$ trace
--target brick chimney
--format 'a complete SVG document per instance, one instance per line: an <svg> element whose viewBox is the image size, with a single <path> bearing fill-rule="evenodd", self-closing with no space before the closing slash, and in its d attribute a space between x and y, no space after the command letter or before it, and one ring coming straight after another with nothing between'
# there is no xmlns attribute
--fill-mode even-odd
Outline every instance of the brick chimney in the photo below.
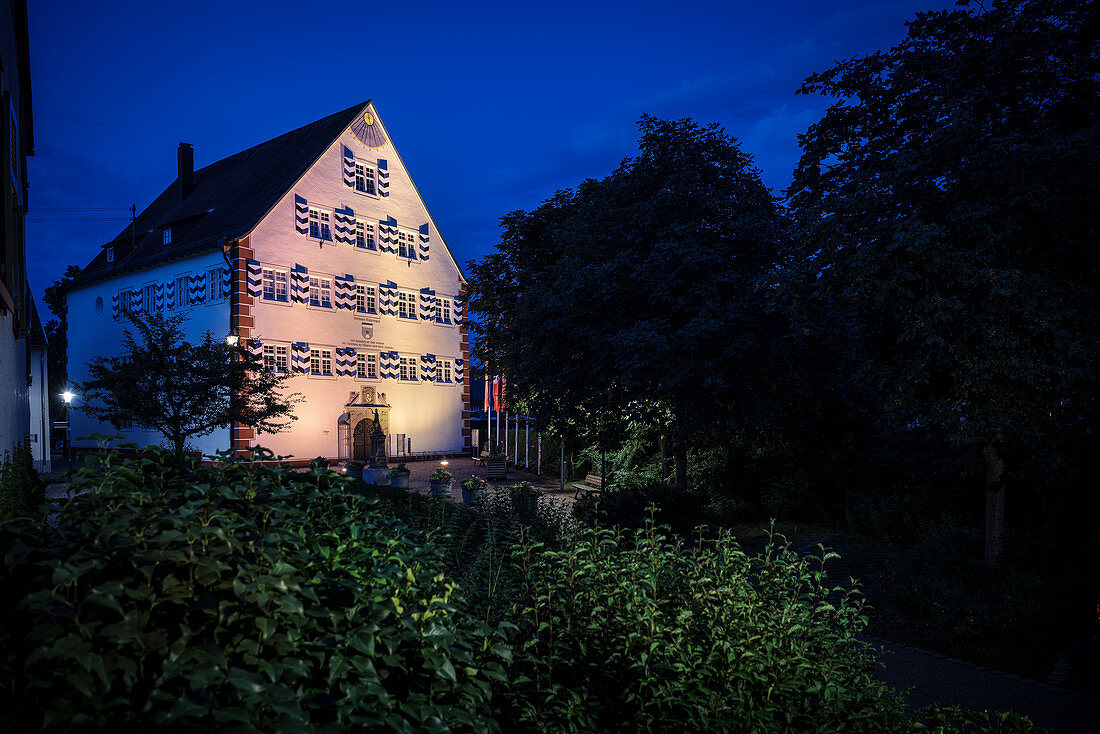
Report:
<svg viewBox="0 0 1100 734"><path fill-rule="evenodd" d="M189 193L193 190L194 180L194 165L193 148L191 144L181 142L178 147L178 168L177 185L178 203L182 203Z"/></svg>

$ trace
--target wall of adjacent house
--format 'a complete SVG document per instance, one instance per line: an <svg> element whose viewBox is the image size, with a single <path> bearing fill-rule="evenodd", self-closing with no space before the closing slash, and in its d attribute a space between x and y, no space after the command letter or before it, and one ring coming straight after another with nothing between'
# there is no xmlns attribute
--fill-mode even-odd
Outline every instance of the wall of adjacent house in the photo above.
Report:
<svg viewBox="0 0 1100 734"><path fill-rule="evenodd" d="M139 309L145 307L146 295L152 295L151 307L169 315L181 313L187 316L184 328L189 340L198 341L204 332L209 331L219 339L229 333L229 270L221 253L217 251L135 272L124 273L103 281L70 291L67 295L68 377L77 397L73 404L79 408L83 399L78 385L88 379L87 363L94 357L122 356L122 332L133 325L121 314L125 300L139 294ZM165 440L158 432L145 430L136 425L119 429L96 421L79 410L71 410L71 421L74 447L93 447L94 441L77 439L94 433L105 434L121 433L124 438L111 443L135 443L141 446L165 444ZM230 449L228 426L191 443L205 455ZM209 275L215 280L216 298L210 299ZM187 285L185 293L176 285Z"/></svg>
<svg viewBox="0 0 1100 734"><path fill-rule="evenodd" d="M464 393L468 366L464 352L461 305L456 303L463 280L374 109L367 110L373 119L370 142L380 144L369 148L349 128L333 143L242 243L249 255L249 293L244 299L252 346L259 354L265 347L297 348L307 362L287 365L294 374L289 387L307 397L297 412L298 420L284 433L255 436L254 443L299 458L343 456L337 425L351 394L366 384L376 387L390 405L390 453L398 451L398 433L411 442L411 452L463 452ZM315 351L333 355L330 374L315 374L308 357ZM359 378L355 366L360 354L376 359L377 377ZM373 312L355 299L357 286L374 299ZM286 274L288 296L271 288L278 273ZM436 365L448 364L450 381L436 381ZM413 309L414 318L400 316L402 308ZM409 360L415 360L415 373L408 373Z"/></svg>
<svg viewBox="0 0 1100 734"><path fill-rule="evenodd" d="M15 444L22 442L28 436L30 412L28 402L26 352L26 338L15 338L13 331L14 312L6 309L0 309L0 458L6 452L10 452Z"/></svg>
<svg viewBox="0 0 1100 734"><path fill-rule="evenodd" d="M29 433L30 445L36 468L42 472L49 472L51 468L48 369L47 350L40 348L32 348L29 355L29 365L30 385L28 386L30 413Z"/></svg>

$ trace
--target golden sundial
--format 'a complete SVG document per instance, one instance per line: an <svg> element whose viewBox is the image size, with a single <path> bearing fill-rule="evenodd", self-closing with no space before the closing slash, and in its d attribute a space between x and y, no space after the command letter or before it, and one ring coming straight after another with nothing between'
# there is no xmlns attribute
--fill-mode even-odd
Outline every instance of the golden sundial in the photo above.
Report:
<svg viewBox="0 0 1100 734"><path fill-rule="evenodd" d="M368 110L351 125L351 131L358 141L365 146L371 148L378 148L384 145L386 141L385 135L382 131L381 126L370 111Z"/></svg>

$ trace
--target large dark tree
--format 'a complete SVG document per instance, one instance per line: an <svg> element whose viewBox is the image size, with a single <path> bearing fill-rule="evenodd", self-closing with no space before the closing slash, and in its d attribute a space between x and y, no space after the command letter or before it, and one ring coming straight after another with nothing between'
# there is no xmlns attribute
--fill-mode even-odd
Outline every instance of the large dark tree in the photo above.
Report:
<svg viewBox="0 0 1100 734"><path fill-rule="evenodd" d="M477 339L474 348L491 370L507 374L512 395L541 417L595 428L601 441L628 417L649 422L670 435L676 447L680 485L687 446L759 434L776 414L785 351L780 346L783 323L772 307L774 272L786 238L786 220L746 154L716 125L700 126L690 120L668 121L643 116L639 152L605 179L584 181L574 190L562 191L532 212L513 212L502 219L502 237L493 254L470 266L471 307Z"/></svg>
<svg viewBox="0 0 1100 734"><path fill-rule="evenodd" d="M1100 255L1100 53L1097 3L1071 0L1008 0L988 6L963 2L960 9L917 14L903 43L888 51L846 61L807 79L801 91L835 98L825 115L802 136L803 153L790 193L807 268L805 312L830 328L854 355L860 388L876 398L893 436L944 446L942 458L984 473L990 492L990 556L1000 552L1005 470L1055 489L1073 482L1096 426L1097 268Z"/></svg>
<svg viewBox="0 0 1100 734"><path fill-rule="evenodd" d="M283 396L281 387L289 375L265 370L261 360L241 345L230 345L206 332L197 344L188 343L181 327L185 316L166 317L158 313L145 317L129 316L134 328L124 332L122 357L97 357L88 364L90 379L81 386L85 404L82 409L93 417L118 427L126 421L160 432L179 459L183 457L188 439L237 422L267 433L277 433L296 418L292 408L302 398L297 394Z"/></svg>

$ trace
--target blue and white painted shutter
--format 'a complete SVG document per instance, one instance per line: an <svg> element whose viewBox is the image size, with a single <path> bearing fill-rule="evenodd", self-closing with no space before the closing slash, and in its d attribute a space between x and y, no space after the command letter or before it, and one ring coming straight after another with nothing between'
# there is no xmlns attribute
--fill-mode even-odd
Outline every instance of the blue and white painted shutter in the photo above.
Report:
<svg viewBox="0 0 1100 734"><path fill-rule="evenodd" d="M335 236L335 242L339 244L355 245L355 215L354 210L350 207L345 206L343 209L335 209L334 214Z"/></svg>
<svg viewBox="0 0 1100 734"><path fill-rule="evenodd" d="M310 374L310 366L309 359L310 347L309 343L303 342L298 342L291 345L291 373Z"/></svg>
<svg viewBox="0 0 1100 734"><path fill-rule="evenodd" d="M355 310L355 279L353 275L349 274L342 276L334 276L334 304L336 309Z"/></svg>
<svg viewBox="0 0 1100 734"><path fill-rule="evenodd" d="M343 153L343 181L344 185L350 188L354 187L354 172L355 161L353 153L348 147L342 145Z"/></svg>
<svg viewBox="0 0 1100 734"><path fill-rule="evenodd" d="M249 259L246 260L247 274L247 292L250 297L262 297L262 267L259 261Z"/></svg>
<svg viewBox="0 0 1100 734"><path fill-rule="evenodd" d="M254 339L249 339L247 342L247 350L252 356L262 361L263 355L263 345L261 341Z"/></svg>
<svg viewBox="0 0 1100 734"><path fill-rule="evenodd" d="M309 285L308 268L300 264L297 264L291 272L290 294L292 303L306 303L308 299Z"/></svg>
<svg viewBox="0 0 1100 734"><path fill-rule="evenodd" d="M465 305L460 297L456 296L452 301L452 317L455 324L461 324L463 321L464 309Z"/></svg>
<svg viewBox="0 0 1100 734"><path fill-rule="evenodd" d="M196 274L190 274L188 280L188 305L200 304L204 302L204 296L206 288L206 274L203 272Z"/></svg>
<svg viewBox="0 0 1100 734"><path fill-rule="evenodd" d="M390 352L384 352L380 353L380 363L379 367L381 379L399 379L399 355L395 350Z"/></svg>
<svg viewBox="0 0 1100 734"><path fill-rule="evenodd" d="M118 321L120 316L120 310L119 306L120 300L120 296L119 292L112 295L112 316L113 320Z"/></svg>
<svg viewBox="0 0 1100 734"><path fill-rule="evenodd" d="M378 159L377 164L378 180L377 185L379 197L389 197L389 173L387 160L383 159Z"/></svg>
<svg viewBox="0 0 1100 734"><path fill-rule="evenodd" d="M309 222L308 201L295 193L294 199L295 203L295 228L297 233L302 234L308 234L309 228Z"/></svg>
<svg viewBox="0 0 1100 734"><path fill-rule="evenodd" d="M356 364L356 358L357 350L353 347L337 347L335 350L336 372L336 376L341 377L355 377L357 373Z"/></svg>
<svg viewBox="0 0 1100 734"><path fill-rule="evenodd" d="M378 294L378 306L380 314L392 316L397 314L398 310L397 297L397 285L392 281L387 281L387 283L379 285Z"/></svg>
<svg viewBox="0 0 1100 734"><path fill-rule="evenodd" d="M435 305L436 301L434 289L426 288L422 288L420 291L418 313L419 320L434 320L435 316Z"/></svg>
<svg viewBox="0 0 1100 734"><path fill-rule="evenodd" d="M176 285L175 278L170 278L165 285L165 293L166 303L176 305L179 303L176 299Z"/></svg>
<svg viewBox="0 0 1100 734"><path fill-rule="evenodd" d="M221 270L221 298L226 299L230 297L231 283L231 271L227 264Z"/></svg>
<svg viewBox="0 0 1100 734"><path fill-rule="evenodd" d="M420 378L422 381L435 382L436 357L432 354L425 354L420 357Z"/></svg>
<svg viewBox="0 0 1100 734"><path fill-rule="evenodd" d="M163 312L165 306L164 291L164 284L158 281L154 287L154 292L155 310L158 312Z"/></svg>
<svg viewBox="0 0 1100 734"><path fill-rule="evenodd" d="M419 227L419 259L426 262L429 258L429 225L426 223Z"/></svg>
<svg viewBox="0 0 1100 734"><path fill-rule="evenodd" d="M388 217L387 219L379 221L378 229L379 251L394 254L398 252L397 229L397 220L393 217Z"/></svg>
<svg viewBox="0 0 1100 734"><path fill-rule="evenodd" d="M461 383L464 379L464 360L460 358L454 360L453 378L456 383Z"/></svg>

